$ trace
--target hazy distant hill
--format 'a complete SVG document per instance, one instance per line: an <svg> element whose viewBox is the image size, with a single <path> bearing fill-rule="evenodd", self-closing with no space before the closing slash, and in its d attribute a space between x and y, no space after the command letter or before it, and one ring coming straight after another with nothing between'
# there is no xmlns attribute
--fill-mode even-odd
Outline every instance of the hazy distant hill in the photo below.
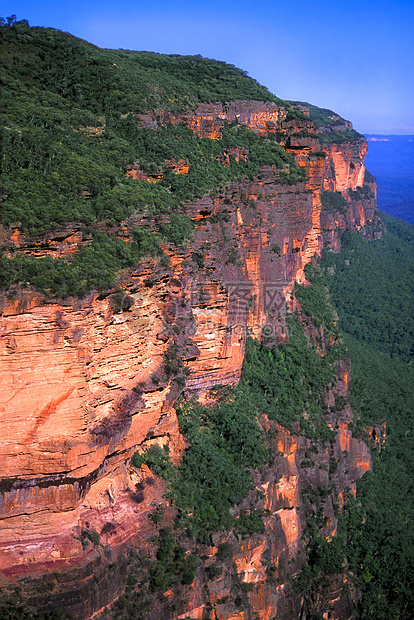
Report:
<svg viewBox="0 0 414 620"><path fill-rule="evenodd" d="M377 200L379 208L389 214L414 224L414 136L400 136L366 135L368 142L368 154L366 158L366 168L376 177L378 188L378 196Z"/></svg>

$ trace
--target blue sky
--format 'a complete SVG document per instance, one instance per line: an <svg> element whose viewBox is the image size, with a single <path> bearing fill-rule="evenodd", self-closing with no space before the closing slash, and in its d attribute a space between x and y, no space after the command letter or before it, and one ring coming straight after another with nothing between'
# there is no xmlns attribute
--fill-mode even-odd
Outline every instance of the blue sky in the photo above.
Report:
<svg viewBox="0 0 414 620"><path fill-rule="evenodd" d="M308 2L283 0L249 2L245 0L175 1L165 0L123 3L106 0L72 0L68 3L46 0L0 0L0 14L3 18L16 13L18 19L27 19L32 26L49 26L69 32L101 47L156 51L164 53L197 54L231 63L243 69L281 98L304 101L332 109L353 122L355 128L362 133L414 134L414 0L350 0L343 2L337 0Z"/></svg>

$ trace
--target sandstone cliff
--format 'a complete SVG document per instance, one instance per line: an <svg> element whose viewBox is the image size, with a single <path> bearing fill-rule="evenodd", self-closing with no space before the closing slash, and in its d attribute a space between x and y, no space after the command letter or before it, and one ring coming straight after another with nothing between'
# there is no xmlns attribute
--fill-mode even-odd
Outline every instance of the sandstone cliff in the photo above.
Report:
<svg viewBox="0 0 414 620"><path fill-rule="evenodd" d="M321 143L310 117L290 120L284 107L253 101L235 101L228 104L202 105L192 113L175 116L142 118L142 123L184 123L203 138L217 139L226 121L242 124L261 135L280 133L280 142L306 172L305 180L289 186L271 166L263 167L258 178L228 184L223 190L187 205L186 212L195 224L194 236L186 249L165 248L171 259L170 269L148 260L124 275L120 284L125 296L114 312L113 294L49 303L30 290L22 291L16 299L1 296L0 423L1 500L0 569L6 578L20 581L39 610L68 605L74 618L87 618L113 601L124 590L127 546L154 554L153 538L157 530L149 515L160 505L167 506L166 522L171 522L174 510L166 501L164 483L144 467L138 470L129 464L133 453L154 444L167 445L176 463L186 445L179 432L174 403L182 392L206 398L214 386L236 383L241 375L247 333L277 343L287 341L286 310L300 309L292 295L295 282L305 282L304 267L327 245L339 252L339 229L352 228L369 237L381 234L374 194L356 189L364 185L365 138L351 134L349 141ZM274 437L274 461L261 472L254 472L255 495L245 501L265 511L265 533L238 540L233 533L218 533L211 546L197 551L204 558L194 583L182 590L161 593L147 618L242 618L304 618L304 595L293 595L287 586L288 577L299 573L304 557L303 539L308 517L300 491L318 488L326 489L324 537L334 536L337 518L334 507L370 466L370 456L365 444L353 438L348 426L353 419L347 396L349 371L345 360L339 368L337 382L326 396L337 441L329 447L321 440L310 466L300 467L313 443L300 434L296 436L264 417L260 422ZM58 235L33 242L11 230L3 230L4 241L16 252L65 255L87 242L76 223ZM351 618L351 596L342 595L346 573L331 581L328 599L320 602L320 610L334 618ZM322 192L341 192L346 208L325 210L321 201ZM170 374L165 367L171 345L177 347L178 369ZM231 544L232 555L224 561L216 554L223 543ZM223 571L217 579L209 579L207 569L214 564ZM47 597L32 589L39 583L51 584ZM328 475L329 461L338 463L333 486ZM186 162L171 163L177 173L187 174ZM248 157L248 152L224 153L223 166L229 156ZM239 599L234 593L234 583L241 584ZM128 239L130 225L125 221L124 236ZM141 178L131 164L131 177ZM99 533L99 545L94 543L93 532ZM137 500L137 484L144 490Z"/></svg>

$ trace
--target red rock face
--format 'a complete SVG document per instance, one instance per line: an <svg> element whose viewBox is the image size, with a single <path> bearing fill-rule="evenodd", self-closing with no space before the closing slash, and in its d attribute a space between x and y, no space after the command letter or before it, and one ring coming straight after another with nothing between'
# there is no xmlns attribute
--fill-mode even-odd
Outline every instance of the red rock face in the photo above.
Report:
<svg viewBox="0 0 414 620"><path fill-rule="evenodd" d="M183 114L178 117L163 119L163 122L167 121L175 124L184 123L198 135L203 138L220 139L222 135L222 130L226 121L231 122L236 121L241 124L246 125L255 132L265 136L268 133L274 133L279 129L281 124L287 118L287 113L284 108L273 103L265 103L258 101L233 101L226 104L201 104L194 113Z"/></svg>
<svg viewBox="0 0 414 620"><path fill-rule="evenodd" d="M307 180L294 186L281 185L274 169L264 166L260 179L232 184L214 198L205 197L187 208L197 228L187 252L170 252L172 268L167 273L150 261L124 279L123 286L134 302L129 311L113 314L109 299L90 298L67 305L44 305L39 297L27 292L15 301L1 300L0 336L3 350L0 360L0 468L2 478L0 552L0 569L7 576L40 574L50 570L71 571L96 559L105 564L101 551L82 543L81 530L96 530L117 555L130 540L148 547L155 531L147 516L163 499L163 484L156 479L137 502L136 486L151 477L149 472L136 472L128 463L135 450L150 444L169 445L173 460L178 461L183 448L173 404L181 389L164 371L165 354L172 341L178 343L185 370L186 388L201 395L215 385L236 383L240 377L247 331L260 338L262 333L281 343L287 338L285 315L295 281L303 281L304 267L327 243L339 250L336 228L352 227L368 235L375 234L376 213L375 200L356 199L348 192L363 183L366 141L330 145L324 157L310 120L286 122L286 110L273 104L239 102L200 106L195 114L168 120L185 123L202 137L219 138L225 120L236 120L262 135L278 131L285 134L285 147L306 170ZM300 617L300 603L288 597L283 586L288 563L299 569L305 518L299 491L307 485L327 486L327 477L317 468L329 455L322 454L314 472L300 473L305 445L281 428L275 428L279 478L273 470L256 481L267 516L266 534L235 545L235 570L242 582L258 585L248 598L251 609L260 619ZM353 438L347 426L353 417L348 406L341 417L334 455L341 464L337 480L340 494L370 467L370 455L364 443ZM14 231L0 231L5 243L22 252L67 254L86 242L77 228L66 229L66 236L33 242ZM186 610L181 617L206 618L206 604L214 605L216 619L251 617L221 602L229 583L208 583L209 598L188 594ZM77 618L85 618L112 601L123 590L122 571L117 582L102 588L100 596L90 595L90 578L73 579L72 590L82 592L82 606L72 607ZM350 204L346 216L323 212L319 195L325 189L341 191ZM269 584L265 576L270 561L277 569L278 585ZM336 521L333 509L327 509L327 536L335 533ZM348 368L336 393L347 394ZM203 270L192 259L192 252L203 254ZM186 162L173 162L177 173L186 173ZM210 222L210 216L228 213L221 221ZM132 166L128 174L138 179L140 171ZM299 129L310 136L296 137ZM248 157L248 153L239 151L237 157Z"/></svg>
<svg viewBox="0 0 414 620"><path fill-rule="evenodd" d="M9 257L11 252L19 251L28 255L39 256L39 257L47 255L56 256L67 256L74 253L81 247L89 242L91 237L82 232L80 224L72 223L61 227L60 231L51 232L41 238L36 238L27 234L22 234L18 228L7 232L0 224L0 241L7 252L9 249Z"/></svg>
<svg viewBox="0 0 414 620"><path fill-rule="evenodd" d="M127 166L126 178L131 178L137 180L145 180L151 183L155 183L163 178L163 172L149 174L140 168L139 163L135 163ZM189 166L187 161L183 160L178 160L173 159L164 161L165 168L170 169L177 174L187 174L189 170Z"/></svg>

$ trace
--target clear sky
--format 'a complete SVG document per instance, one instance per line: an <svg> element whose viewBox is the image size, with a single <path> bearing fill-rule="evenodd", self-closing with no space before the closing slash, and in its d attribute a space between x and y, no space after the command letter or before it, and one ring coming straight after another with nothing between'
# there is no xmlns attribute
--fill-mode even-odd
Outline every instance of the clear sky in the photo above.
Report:
<svg viewBox="0 0 414 620"><path fill-rule="evenodd" d="M312 1L292 0L237 0L195 0L189 1L153 0L125 2L110 0L71 0L67 2L56 0L0 0L0 16L5 17L16 14L18 20L27 19L32 26L49 26L63 30L102 47L154 51L163 53L196 54L229 62L243 69L281 98L306 101L335 111L352 122L357 130L363 133L414 134L414 0L318 0Z"/></svg>

